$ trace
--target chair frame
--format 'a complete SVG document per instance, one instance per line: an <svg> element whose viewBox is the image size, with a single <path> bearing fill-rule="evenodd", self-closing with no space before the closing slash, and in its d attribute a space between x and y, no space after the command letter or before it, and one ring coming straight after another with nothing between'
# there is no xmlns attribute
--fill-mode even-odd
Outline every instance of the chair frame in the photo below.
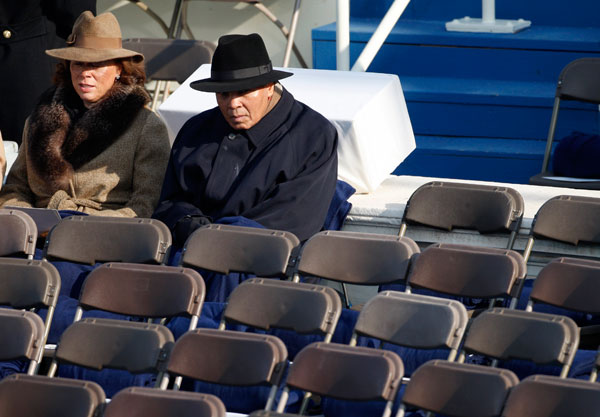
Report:
<svg viewBox="0 0 600 417"><path fill-rule="evenodd" d="M23 211L16 209L8 209L4 208L0 210L0 227L2 231L2 240L0 240L0 256L10 256L16 254L22 254L26 255L28 259L32 259L35 251L38 232L36 223L28 214Z"/></svg>

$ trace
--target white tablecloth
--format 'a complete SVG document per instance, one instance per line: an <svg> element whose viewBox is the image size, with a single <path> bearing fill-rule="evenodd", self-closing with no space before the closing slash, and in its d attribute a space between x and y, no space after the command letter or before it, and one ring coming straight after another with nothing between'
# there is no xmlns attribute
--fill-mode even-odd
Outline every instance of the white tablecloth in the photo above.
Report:
<svg viewBox="0 0 600 417"><path fill-rule="evenodd" d="M356 188L358 193L367 193L375 190L388 176L415 148L415 139L399 79L396 75L372 73L286 68L282 70L293 72L294 76L282 80L281 84L293 94L295 98L311 107L325 116L337 126L340 133L340 140L338 148L339 164L339 178L349 183ZM215 94L196 91L189 87L190 82L210 76L210 64L202 66L159 107L158 111L166 122L172 141L184 122L195 114L216 106Z"/></svg>

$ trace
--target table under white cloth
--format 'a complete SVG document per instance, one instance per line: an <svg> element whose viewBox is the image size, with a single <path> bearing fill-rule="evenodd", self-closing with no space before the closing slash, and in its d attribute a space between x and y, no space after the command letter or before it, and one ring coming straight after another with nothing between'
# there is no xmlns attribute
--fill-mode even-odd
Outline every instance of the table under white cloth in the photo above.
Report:
<svg viewBox="0 0 600 417"><path fill-rule="evenodd" d="M321 113L336 125L340 134L338 149L339 164L338 173L339 178L349 183L360 193L373 192L389 175L415 148L415 140L400 81L396 75L373 73L286 68L283 70L295 73L292 77L281 80L281 84L293 94L295 98ZM189 118L201 112L216 106L215 94L196 91L189 86L189 82L210 77L210 65L206 64L197 69L157 110L167 125L172 141L181 127Z"/></svg>

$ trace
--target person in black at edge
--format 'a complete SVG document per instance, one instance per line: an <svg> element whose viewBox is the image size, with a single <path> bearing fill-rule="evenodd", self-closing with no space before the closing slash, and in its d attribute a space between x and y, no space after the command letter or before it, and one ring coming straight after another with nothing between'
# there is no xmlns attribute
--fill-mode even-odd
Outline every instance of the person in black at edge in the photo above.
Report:
<svg viewBox="0 0 600 417"><path fill-rule="evenodd" d="M215 92L218 106L193 117L184 124L174 142L159 202L153 216L167 224L172 231L175 245L181 247L189 235L202 225L214 222L269 228L290 231L303 241L322 229L336 187L337 173L337 133L335 127L323 116L295 99L278 81L293 74L287 72L274 70L262 38L257 34L244 35L227 35L220 38L212 60L211 77L191 83L191 87L200 91Z"/></svg>
<svg viewBox="0 0 600 417"><path fill-rule="evenodd" d="M0 127L5 141L14 141L21 144L25 120L31 113L40 95L51 86L56 64L55 60L44 53L45 50L63 47L77 18L86 10L96 13L96 0L0 0L0 95L4 101L0 109Z"/></svg>

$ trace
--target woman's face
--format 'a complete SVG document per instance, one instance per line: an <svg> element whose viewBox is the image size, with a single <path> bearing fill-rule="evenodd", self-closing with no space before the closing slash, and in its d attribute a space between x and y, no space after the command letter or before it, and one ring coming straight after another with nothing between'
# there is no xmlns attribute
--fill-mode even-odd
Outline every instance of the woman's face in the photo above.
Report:
<svg viewBox="0 0 600 417"><path fill-rule="evenodd" d="M93 63L76 61L70 61L70 70L72 83L75 90L83 102L86 108L90 108L94 104L103 98L104 96L114 84L118 75L119 77L122 70L121 65L112 60Z"/></svg>

